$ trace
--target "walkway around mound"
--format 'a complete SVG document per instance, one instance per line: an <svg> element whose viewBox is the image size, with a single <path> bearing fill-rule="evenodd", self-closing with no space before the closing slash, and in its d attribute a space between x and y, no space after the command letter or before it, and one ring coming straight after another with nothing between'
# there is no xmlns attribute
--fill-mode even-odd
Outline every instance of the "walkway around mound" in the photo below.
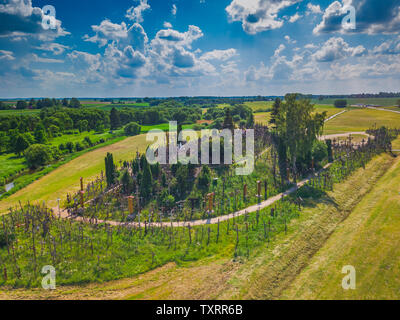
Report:
<svg viewBox="0 0 400 320"><path fill-rule="evenodd" d="M299 188L305 185L309 181L311 180L312 176L310 176L289 189L258 204L252 205L239 211L226 215L213 218L197 220L177 222L156 222L146 223L147 227L153 226L154 227L181 227L205 225L210 225L225 221L242 216L243 215L261 210L288 196L293 193ZM97 225L103 223L114 226L128 226L139 227L144 226L144 223L134 222L123 222L100 220L95 220ZM57 213L61 218L72 219L76 221L81 221L87 223L94 220L92 219L76 216L71 216L63 209L59 214L58 212L58 208L52 208L53 212L57 215ZM330 167L331 163L325 166L321 171Z"/></svg>

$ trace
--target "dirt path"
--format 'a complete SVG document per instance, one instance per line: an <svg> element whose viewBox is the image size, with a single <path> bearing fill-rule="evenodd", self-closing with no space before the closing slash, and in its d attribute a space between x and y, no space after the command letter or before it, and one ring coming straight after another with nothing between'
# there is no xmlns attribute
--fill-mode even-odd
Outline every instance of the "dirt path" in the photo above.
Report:
<svg viewBox="0 0 400 320"><path fill-rule="evenodd" d="M195 220L183 222L154 222L147 224L147 226L162 227L181 227L194 226L215 224L235 218L239 217L243 215L261 210L273 204L281 199L286 197L293 193L299 188L305 185L311 179L311 175L310 177L303 180L296 185L286 191L281 193L258 204L252 205L246 208L236 212L226 215L209 219ZM106 223L113 226L132 226L137 227L144 226L144 223L133 222L127 223L113 221L97 220L98 224ZM71 218L65 210L62 210L59 214L58 208L52 208L53 212L61 217L66 219ZM88 218L78 217L71 217L77 221L89 222ZM329 168L331 164L327 164L322 170Z"/></svg>

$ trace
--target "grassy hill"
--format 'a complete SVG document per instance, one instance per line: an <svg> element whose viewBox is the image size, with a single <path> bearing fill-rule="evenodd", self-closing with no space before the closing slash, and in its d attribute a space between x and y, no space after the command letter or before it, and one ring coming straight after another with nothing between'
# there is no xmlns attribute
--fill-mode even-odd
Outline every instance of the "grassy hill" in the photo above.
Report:
<svg viewBox="0 0 400 320"><path fill-rule="evenodd" d="M291 299L400 299L400 201L399 189L400 181L400 158L397 158L394 164L374 186L370 193L358 204L349 217L335 231L324 246L311 260L308 266L299 275L284 294L282 298ZM353 265L356 270L356 290L343 290L341 284L342 279L345 275L340 272L344 265Z"/></svg>

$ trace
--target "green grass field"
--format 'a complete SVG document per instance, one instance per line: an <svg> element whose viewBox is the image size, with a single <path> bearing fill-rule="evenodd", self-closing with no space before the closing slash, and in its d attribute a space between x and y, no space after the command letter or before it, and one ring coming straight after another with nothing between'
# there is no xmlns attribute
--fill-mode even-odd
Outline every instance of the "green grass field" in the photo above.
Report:
<svg viewBox="0 0 400 320"><path fill-rule="evenodd" d="M388 107L391 106L395 106L397 101L400 98L364 98L366 99L358 98L352 98L350 99L345 99L348 101L348 105L366 104L371 105L376 105ZM323 100L314 100L311 102L318 104L324 104L333 105L335 100L339 100L337 99L325 99Z"/></svg>
<svg viewBox="0 0 400 320"><path fill-rule="evenodd" d="M132 159L137 151L144 152L149 143L146 140L146 135L139 135L141 136L130 137L111 145L88 152L79 157L72 160L44 176L7 198L0 201L0 212L4 213L10 206L17 205L19 201L24 203L35 200L46 201L47 205L53 208L57 204L56 199L59 197L64 199L67 193L75 191L79 188L79 181L80 177L84 177L86 182L94 178L100 174L101 170L104 170L104 158L108 151L113 153L115 161Z"/></svg>
<svg viewBox="0 0 400 320"><path fill-rule="evenodd" d="M394 164L374 186L372 190L357 206L350 215L335 231L326 243L311 260L308 266L296 278L284 295L285 298L292 299L391 299L397 300L400 296L400 265L399 261L400 253L400 222L399 218L400 206L399 186L400 182L400 158L397 158ZM356 290L343 290L341 285L342 279L345 275L341 273L342 267L348 265L353 265L356 271Z"/></svg>
<svg viewBox="0 0 400 320"><path fill-rule="evenodd" d="M382 111L367 109L355 109L341 115L325 124L324 134L331 134L351 132L359 132L364 131L375 126L379 127L382 126L387 126L393 128L400 128L400 115L392 112Z"/></svg>

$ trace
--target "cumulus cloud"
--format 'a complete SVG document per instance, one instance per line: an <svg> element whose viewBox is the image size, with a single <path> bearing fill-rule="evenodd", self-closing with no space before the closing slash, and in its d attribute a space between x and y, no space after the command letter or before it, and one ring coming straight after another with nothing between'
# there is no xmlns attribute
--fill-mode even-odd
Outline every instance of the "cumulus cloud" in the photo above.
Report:
<svg viewBox="0 0 400 320"><path fill-rule="evenodd" d="M98 43L100 47L104 47L109 43L115 41L120 43L131 44L134 48L139 50L143 50L145 45L148 41L147 35L143 28L139 23L135 23L128 28L125 22L123 22L120 24L113 23L107 19L101 22L100 25L93 25L92 28L95 33L91 38L87 35L84 36L85 41L93 42L94 43Z"/></svg>
<svg viewBox="0 0 400 320"><path fill-rule="evenodd" d="M60 55L65 52L65 50L69 49L69 47L58 43L44 43L46 44L42 44L39 46L34 48L38 50L51 52L52 54L56 55Z"/></svg>
<svg viewBox="0 0 400 320"><path fill-rule="evenodd" d="M321 14L323 13L320 7L320 5L314 5L310 3L308 3L307 6L307 14Z"/></svg>
<svg viewBox="0 0 400 320"><path fill-rule="evenodd" d="M64 36L70 33L66 31L61 27L61 21L56 19L55 20L55 29L45 30L42 26L42 22L44 14L41 8L33 7L31 0L3 0L0 4L0 36L5 37L21 39L23 37L35 37L41 40L50 40L60 36Z"/></svg>
<svg viewBox="0 0 400 320"><path fill-rule="evenodd" d="M330 62L344 58L349 57L358 57L366 53L366 49L362 46L352 47L341 38L339 37L335 37L328 39L324 44L321 49L314 53L313 56L317 62Z"/></svg>
<svg viewBox="0 0 400 320"><path fill-rule="evenodd" d="M223 50L214 50L206 53L202 55L200 59L205 60L215 60L226 61L237 55L237 50L232 48L231 49Z"/></svg>
<svg viewBox="0 0 400 320"><path fill-rule="evenodd" d="M300 19L302 16L297 13L289 18L289 22L293 23Z"/></svg>
<svg viewBox="0 0 400 320"><path fill-rule="evenodd" d="M244 31L250 34L255 34L260 32L279 28L283 26L284 21L278 17L279 12L284 9L302 1L303 0L233 0L226 9L231 21L238 21L242 22L242 26Z"/></svg>
<svg viewBox="0 0 400 320"><path fill-rule="evenodd" d="M166 28L172 28L172 24L168 22L164 22L163 27Z"/></svg>
<svg viewBox="0 0 400 320"><path fill-rule="evenodd" d="M395 55L400 54L400 36L395 39L389 40L384 42L378 46L377 46L373 49L373 53L377 54L390 55Z"/></svg>
<svg viewBox="0 0 400 320"><path fill-rule="evenodd" d="M151 8L149 4L148 5L147 0L140 0L140 3L137 7L133 6L127 10L126 17L131 20L136 22L139 23L143 22L143 12L150 9Z"/></svg>
<svg viewBox="0 0 400 320"><path fill-rule="evenodd" d="M400 4L398 0L387 0L383 1L379 0L344 0L340 1L334 1L325 11L321 23L316 26L314 30L314 34L339 32L344 33L364 33L371 34L386 33L384 34L397 33L400 31ZM356 29L343 28L342 21L344 17L348 15L349 12L347 10L348 6L353 6L356 10Z"/></svg>

